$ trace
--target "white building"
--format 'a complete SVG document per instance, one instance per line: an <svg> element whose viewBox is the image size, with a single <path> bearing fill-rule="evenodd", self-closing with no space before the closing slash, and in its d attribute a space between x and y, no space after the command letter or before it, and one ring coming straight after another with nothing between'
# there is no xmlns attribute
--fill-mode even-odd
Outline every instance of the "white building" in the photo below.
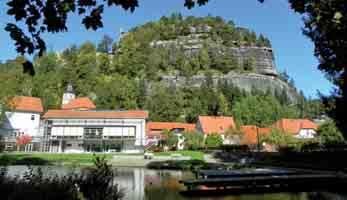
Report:
<svg viewBox="0 0 347 200"><path fill-rule="evenodd" d="M4 135L6 143L6 149L10 149L14 148L16 142L16 138L22 135L26 135L32 137L32 143L26 146L26 151L31 151L34 149L34 145L40 142L39 138L43 135L40 126L40 119L42 112L43 114L43 109L42 102L40 98L21 96L16 96L10 100L8 104L9 110L5 112L5 118L3 126L3 130L6 130L6 135Z"/></svg>
<svg viewBox="0 0 347 200"><path fill-rule="evenodd" d="M44 151L55 152L108 152L112 151L135 152L141 152L145 143L146 120L149 114L145 111L138 110L130 111L114 111L68 110L49 110L43 117L45 126L44 131Z"/></svg>
<svg viewBox="0 0 347 200"><path fill-rule="evenodd" d="M63 96L62 109L58 110L48 110L43 117L44 127L43 151L54 152L110 152L114 151L133 152L143 151L143 147L145 143L146 120L148 117L148 112L140 110L124 111L106 110L95 110L96 106L88 97L76 98L71 85L68 86Z"/></svg>

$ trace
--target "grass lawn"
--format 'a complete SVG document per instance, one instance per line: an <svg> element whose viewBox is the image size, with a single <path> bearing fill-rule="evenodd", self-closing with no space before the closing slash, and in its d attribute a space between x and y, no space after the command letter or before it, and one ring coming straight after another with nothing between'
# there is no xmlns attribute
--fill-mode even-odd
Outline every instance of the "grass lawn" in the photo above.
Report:
<svg viewBox="0 0 347 200"><path fill-rule="evenodd" d="M0 165L36 165L65 164L70 165L74 164L79 165L91 165L94 157L93 154L59 154L37 153L32 154L22 153L11 153L9 154L0 154ZM112 158L113 154L96 154L101 156L105 155L108 160Z"/></svg>
<svg viewBox="0 0 347 200"><path fill-rule="evenodd" d="M171 156L173 154L181 154L183 156L189 156L192 158L190 159L197 160L204 160L204 153L200 151L196 151L182 150L178 150L180 151L175 151L161 152L157 152L153 154L156 156Z"/></svg>

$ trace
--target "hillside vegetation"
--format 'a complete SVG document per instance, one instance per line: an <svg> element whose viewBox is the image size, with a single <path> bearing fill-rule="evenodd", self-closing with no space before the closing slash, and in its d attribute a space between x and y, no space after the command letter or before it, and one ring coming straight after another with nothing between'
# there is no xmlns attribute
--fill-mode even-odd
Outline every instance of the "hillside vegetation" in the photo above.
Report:
<svg viewBox="0 0 347 200"><path fill-rule="evenodd" d="M72 84L78 96L89 96L100 109L147 109L150 114L150 120L161 121L178 121L195 122L198 115L234 115L240 124L255 124L261 126L267 126L280 118L308 117L312 118L322 113L320 102L307 100L302 95L297 104L290 104L285 93L260 92L255 87L250 94L230 83L220 80L217 85L212 83L212 74L219 73L225 73L231 70L242 72L253 70L239 65L235 61L232 56L226 54L213 57L213 52L208 50L208 45L218 42L223 47L247 45L270 46L270 42L263 36L257 37L255 33L246 29L236 28L233 22L226 22L219 17L209 17L200 18L192 17L182 18L179 14L165 17L156 22L150 22L142 26L134 28L123 36L120 42L113 42L112 38L105 36L97 46L87 41L80 46L73 46L60 53L54 52L47 52L44 56L34 58L34 66L36 74L32 77L22 72L22 63L26 60L22 57L18 57L0 64L0 79L1 85L0 98L3 103L11 96L18 95L37 96L43 99L45 109L60 108L63 91L68 83ZM183 50L176 50L172 53L170 48L154 47L152 41L173 40L189 33L188 29L192 27L203 27L207 24L210 30L205 41L206 46L193 54L188 54ZM176 71L188 77L197 73L205 74L206 79L202 85L198 87L187 85L178 88L165 86L160 80L161 74L169 73ZM284 80L291 80L286 76Z"/></svg>

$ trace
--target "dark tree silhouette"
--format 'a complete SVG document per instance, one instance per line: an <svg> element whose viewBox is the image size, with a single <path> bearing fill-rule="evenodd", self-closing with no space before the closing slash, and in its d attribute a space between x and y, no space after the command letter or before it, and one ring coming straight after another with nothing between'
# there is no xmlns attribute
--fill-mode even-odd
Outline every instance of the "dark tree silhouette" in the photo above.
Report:
<svg viewBox="0 0 347 200"><path fill-rule="evenodd" d="M304 16L303 18L305 26L303 31L306 36L311 39L315 46L315 55L319 60L319 64L318 68L323 71L336 87L331 96L327 97L323 97L323 101L328 109L329 115L334 118L339 128L347 135L347 120L346 116L347 110L347 32L347 5L345 1L341 0L319 0L289 0L292 9Z"/></svg>
<svg viewBox="0 0 347 200"><path fill-rule="evenodd" d="M46 48L45 41L40 37L43 32L55 33L68 31L67 22L70 13L77 13L82 19L82 23L86 29L98 30L96 29L103 27L102 16L105 7L120 7L127 11L133 12L139 5L139 0L82 0L31 0L8 0L7 4L8 6L7 14L14 17L17 22L24 22L25 26L24 30L20 27L12 23L8 23L4 30L9 32L11 37L15 42L17 52L23 54L27 53L32 54L38 50L39 55L42 55ZM193 7L197 4L201 6L205 4L209 0L185 0L184 5L189 9Z"/></svg>

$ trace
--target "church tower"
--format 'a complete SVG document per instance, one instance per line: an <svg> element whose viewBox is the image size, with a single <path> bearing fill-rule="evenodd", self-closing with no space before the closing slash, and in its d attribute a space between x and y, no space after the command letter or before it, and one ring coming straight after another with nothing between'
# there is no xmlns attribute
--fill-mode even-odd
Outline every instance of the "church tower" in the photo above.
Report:
<svg viewBox="0 0 347 200"><path fill-rule="evenodd" d="M75 93L74 93L72 85L69 83L66 90L63 95L62 105L68 104L70 101L75 99Z"/></svg>

